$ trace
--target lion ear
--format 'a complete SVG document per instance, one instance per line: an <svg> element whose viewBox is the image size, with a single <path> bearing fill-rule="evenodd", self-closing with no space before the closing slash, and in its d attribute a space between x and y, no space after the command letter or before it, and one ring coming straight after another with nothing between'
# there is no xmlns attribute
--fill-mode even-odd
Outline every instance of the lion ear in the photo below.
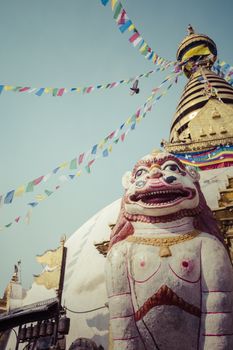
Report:
<svg viewBox="0 0 233 350"><path fill-rule="evenodd" d="M195 182L198 182L200 179L200 175L195 168L196 167L188 166L186 168L189 174Z"/></svg>
<svg viewBox="0 0 233 350"><path fill-rule="evenodd" d="M122 184L124 188L124 189L128 189L130 185L130 182L132 173L129 171L128 171L123 175L122 180Z"/></svg>

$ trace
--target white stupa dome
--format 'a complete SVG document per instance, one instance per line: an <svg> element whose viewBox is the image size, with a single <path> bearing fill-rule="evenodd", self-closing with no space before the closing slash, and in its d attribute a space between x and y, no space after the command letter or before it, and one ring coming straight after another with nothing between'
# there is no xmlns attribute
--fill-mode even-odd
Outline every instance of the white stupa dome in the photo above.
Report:
<svg viewBox="0 0 233 350"><path fill-rule="evenodd" d="M91 339L98 345L102 345L106 350L108 347L108 332L109 316L108 309L106 305L107 301L104 270L105 261L105 257L99 253L94 244L104 241L109 239L111 231L109 224L115 223L119 213L121 200L119 199L104 208L91 218L75 232L69 238L66 242L67 252L66 268L63 295L63 304L67 309L67 316L71 319L69 335L66 337L67 345L67 350L75 339L83 337ZM27 305L33 303L55 297L55 293L54 289L48 290L43 286L34 283L23 300L23 305Z"/></svg>

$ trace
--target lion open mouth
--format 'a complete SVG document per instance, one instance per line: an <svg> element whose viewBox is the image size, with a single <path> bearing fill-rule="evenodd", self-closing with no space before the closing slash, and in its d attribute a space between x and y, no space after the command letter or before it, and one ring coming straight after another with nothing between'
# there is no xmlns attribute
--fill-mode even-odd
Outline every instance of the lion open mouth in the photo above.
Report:
<svg viewBox="0 0 233 350"><path fill-rule="evenodd" d="M141 201L143 203L147 205L153 206L154 205L165 205L174 203L183 199L189 199L193 198L195 194L193 190L189 189L171 189L167 190L161 190L153 191L149 192L149 191L143 193L137 193L129 197L132 202L137 202Z"/></svg>

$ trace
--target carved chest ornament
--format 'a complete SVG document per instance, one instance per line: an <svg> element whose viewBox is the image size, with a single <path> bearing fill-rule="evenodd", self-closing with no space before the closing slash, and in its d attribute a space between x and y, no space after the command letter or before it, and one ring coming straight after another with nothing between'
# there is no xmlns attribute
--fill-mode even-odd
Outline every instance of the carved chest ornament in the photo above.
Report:
<svg viewBox="0 0 233 350"><path fill-rule="evenodd" d="M154 237L146 237L134 236L134 235L127 237L126 241L133 243L139 244L150 245L160 247L159 254L160 257L167 257L172 256L171 249L170 251L170 246L185 242L186 241L190 240L198 236L200 232L198 230L194 230L185 234L173 237L156 238Z"/></svg>

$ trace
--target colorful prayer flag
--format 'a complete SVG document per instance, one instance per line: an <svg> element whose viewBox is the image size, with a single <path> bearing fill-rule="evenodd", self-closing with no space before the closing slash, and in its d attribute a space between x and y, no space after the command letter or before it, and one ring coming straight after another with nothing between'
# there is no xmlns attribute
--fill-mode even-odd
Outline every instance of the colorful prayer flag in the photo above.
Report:
<svg viewBox="0 0 233 350"><path fill-rule="evenodd" d="M110 0L101 0L102 3L105 7L109 1Z"/></svg>
<svg viewBox="0 0 233 350"><path fill-rule="evenodd" d="M36 185L37 185L43 180L44 176L41 176L37 178L38 179L33 180L33 184Z"/></svg>
<svg viewBox="0 0 233 350"><path fill-rule="evenodd" d="M107 157L108 155L108 149L105 149L102 154L103 154L103 157Z"/></svg>
<svg viewBox="0 0 233 350"><path fill-rule="evenodd" d="M31 205L29 206L34 207L38 205L38 202L29 202L28 205Z"/></svg>
<svg viewBox="0 0 233 350"><path fill-rule="evenodd" d="M75 157L72 161L71 159L70 165L70 169L77 169L77 160Z"/></svg>
<svg viewBox="0 0 233 350"><path fill-rule="evenodd" d="M26 192L32 192L34 189L34 182L32 181L30 182L29 182L26 188Z"/></svg>
<svg viewBox="0 0 233 350"><path fill-rule="evenodd" d="M13 190L11 191L9 191L6 195L4 199L4 204L10 204L12 201L14 196L14 192L16 191Z"/></svg>
<svg viewBox="0 0 233 350"><path fill-rule="evenodd" d="M78 162L79 166L82 162L84 157L84 153L83 153L79 155Z"/></svg>
<svg viewBox="0 0 233 350"><path fill-rule="evenodd" d="M96 154L98 146L97 144L95 145L94 145L92 149L91 154Z"/></svg>

